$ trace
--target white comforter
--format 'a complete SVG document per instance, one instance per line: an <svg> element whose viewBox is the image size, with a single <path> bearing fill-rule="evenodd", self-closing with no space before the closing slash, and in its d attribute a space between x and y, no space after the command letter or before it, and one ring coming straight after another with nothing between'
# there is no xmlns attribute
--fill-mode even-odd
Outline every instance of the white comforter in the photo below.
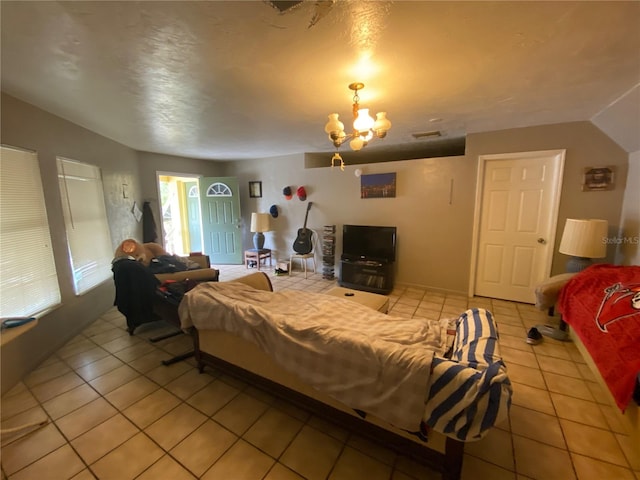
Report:
<svg viewBox="0 0 640 480"><path fill-rule="evenodd" d="M237 335L257 345L283 367L301 378L306 383L351 407L375 415L396 426L411 431L417 431L423 418L428 391L431 365L434 353L442 355L446 346L447 320L433 321L392 317L351 301L326 295L299 291L269 292L255 289L243 284L230 282L218 283L201 283L186 294L179 306L179 313L183 328L223 330Z"/></svg>

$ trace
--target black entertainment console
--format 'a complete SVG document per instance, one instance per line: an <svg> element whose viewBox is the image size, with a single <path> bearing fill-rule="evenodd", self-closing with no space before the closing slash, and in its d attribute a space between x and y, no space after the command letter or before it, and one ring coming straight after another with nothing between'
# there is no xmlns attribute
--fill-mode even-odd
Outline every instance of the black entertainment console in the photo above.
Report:
<svg viewBox="0 0 640 480"><path fill-rule="evenodd" d="M367 291L374 293L385 294L389 294L393 289L394 271L395 263L362 260L356 261L346 260L342 259L339 277L339 284L344 287Z"/></svg>
<svg viewBox="0 0 640 480"><path fill-rule="evenodd" d="M341 256L341 266L339 276L339 286L383 294L389 294L393 289L396 251L396 227L382 226L343 225L343 252Z"/></svg>

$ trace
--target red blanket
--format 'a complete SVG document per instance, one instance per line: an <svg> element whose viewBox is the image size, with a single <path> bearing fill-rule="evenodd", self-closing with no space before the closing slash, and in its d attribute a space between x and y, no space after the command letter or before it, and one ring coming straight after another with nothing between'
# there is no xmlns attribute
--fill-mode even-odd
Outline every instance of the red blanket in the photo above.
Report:
<svg viewBox="0 0 640 480"><path fill-rule="evenodd" d="M596 264L575 275L560 292L558 307L564 319L573 329L588 351L614 397L619 408L624 411L631 399L640 369L640 266L616 266L604 264Z"/></svg>

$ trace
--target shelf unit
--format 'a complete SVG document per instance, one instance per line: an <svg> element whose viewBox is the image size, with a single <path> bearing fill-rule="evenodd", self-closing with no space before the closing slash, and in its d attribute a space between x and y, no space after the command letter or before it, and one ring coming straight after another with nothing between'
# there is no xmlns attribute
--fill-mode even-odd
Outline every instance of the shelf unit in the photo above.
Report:
<svg viewBox="0 0 640 480"><path fill-rule="evenodd" d="M330 280L335 278L335 237L336 225L326 225L323 227L322 246L322 278Z"/></svg>
<svg viewBox="0 0 640 480"><path fill-rule="evenodd" d="M361 261L354 261L342 259L339 280L339 285L344 287L367 291L380 294L388 294L393 290L394 278L394 262Z"/></svg>

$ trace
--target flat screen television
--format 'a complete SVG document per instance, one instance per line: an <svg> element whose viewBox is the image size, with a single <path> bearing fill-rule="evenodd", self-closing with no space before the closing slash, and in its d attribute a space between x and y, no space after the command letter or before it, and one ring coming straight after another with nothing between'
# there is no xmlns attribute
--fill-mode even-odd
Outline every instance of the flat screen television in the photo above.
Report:
<svg viewBox="0 0 640 480"><path fill-rule="evenodd" d="M384 226L343 225L343 245L342 260L348 260L353 261L364 260L388 262L394 262L396 255L396 227Z"/></svg>

